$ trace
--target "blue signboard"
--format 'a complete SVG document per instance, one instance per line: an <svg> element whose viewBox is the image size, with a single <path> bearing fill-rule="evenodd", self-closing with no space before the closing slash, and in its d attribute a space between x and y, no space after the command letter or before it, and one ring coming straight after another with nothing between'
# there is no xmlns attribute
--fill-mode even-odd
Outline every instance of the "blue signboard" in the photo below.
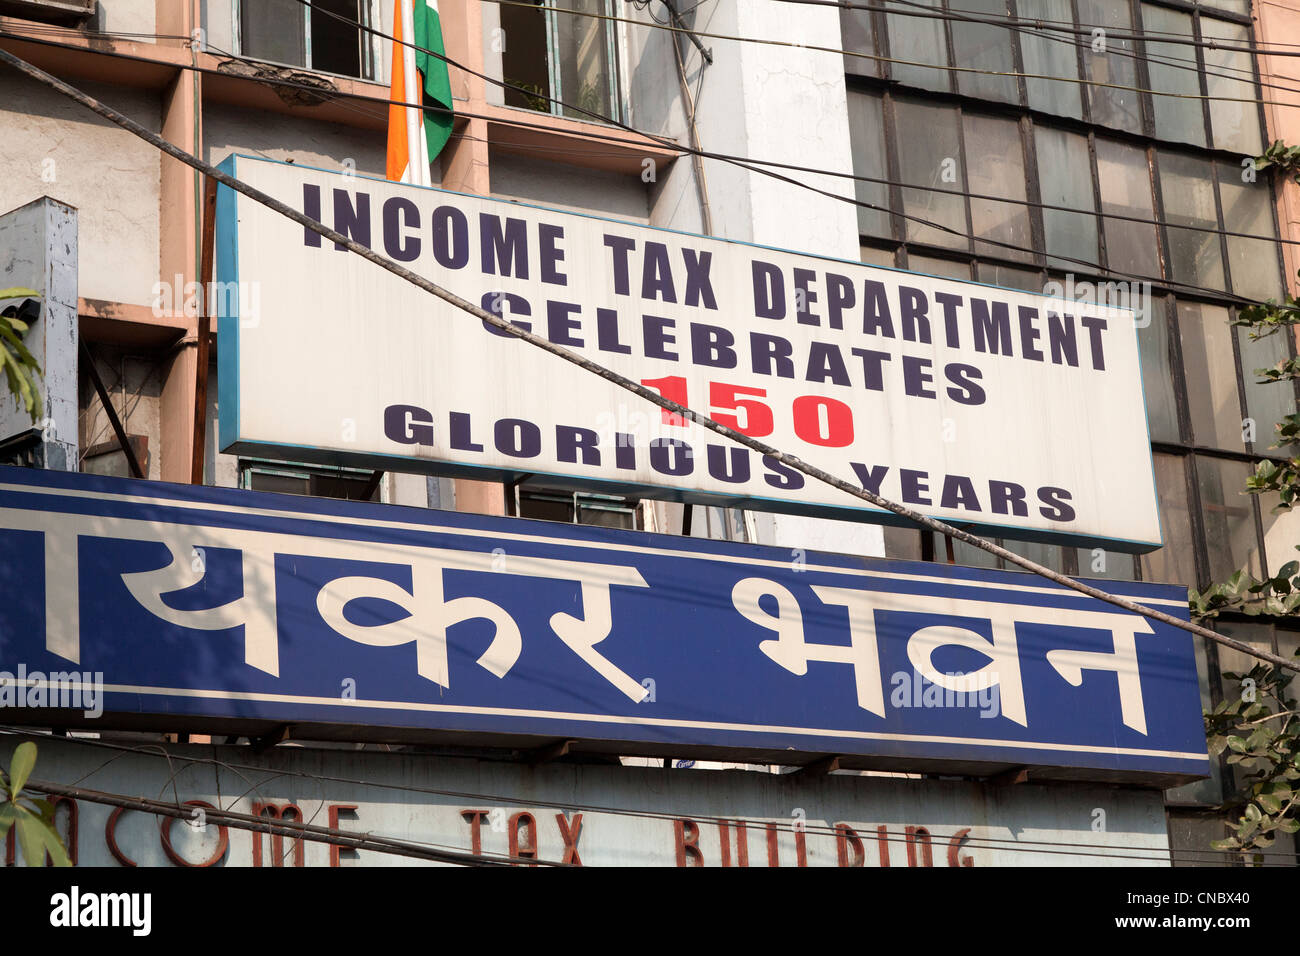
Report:
<svg viewBox="0 0 1300 956"><path fill-rule="evenodd" d="M40 724L42 708L77 706L65 694L82 690L81 710L138 726L291 724L305 738L316 728L347 726L374 739L401 731L401 739L597 742L617 752L692 757L754 757L797 764L821 754L841 755L848 766L1070 767L1075 776L1166 781L1206 774L1208 768L1192 637L1025 574L851 557L440 511L0 467L0 717ZM1105 581L1105 586L1174 614L1187 614L1184 588Z"/></svg>

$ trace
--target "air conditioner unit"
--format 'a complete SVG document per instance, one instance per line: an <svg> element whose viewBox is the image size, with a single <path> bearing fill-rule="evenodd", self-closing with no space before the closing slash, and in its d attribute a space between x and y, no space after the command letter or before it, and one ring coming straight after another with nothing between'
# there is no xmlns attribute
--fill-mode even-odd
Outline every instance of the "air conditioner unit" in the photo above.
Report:
<svg viewBox="0 0 1300 956"><path fill-rule="evenodd" d="M96 10L97 0L0 0L0 15L8 15L38 21L72 25L77 24L94 14Z"/></svg>

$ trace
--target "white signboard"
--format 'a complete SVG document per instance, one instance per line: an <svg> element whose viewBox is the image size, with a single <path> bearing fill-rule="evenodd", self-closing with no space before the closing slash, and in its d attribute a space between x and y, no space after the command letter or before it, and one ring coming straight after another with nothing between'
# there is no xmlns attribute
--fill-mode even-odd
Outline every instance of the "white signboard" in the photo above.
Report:
<svg viewBox="0 0 1300 956"><path fill-rule="evenodd" d="M318 749L284 745L260 756L238 747L139 746L135 751L91 741L38 739L35 779L117 794L139 794L184 803L192 816L169 819L65 797L56 806L56 827L78 866L249 866L322 867L426 865L421 859L252 833L207 819L214 808L367 834L490 860L515 859L523 865L710 867L824 867L1169 866L1169 848L1161 792L1066 783L995 786L974 782L868 777L854 774L776 775L754 771L553 764L527 767L507 762ZM15 742L0 743L0 758L7 767ZM21 851L0 841L7 857L17 863Z"/></svg>
<svg viewBox="0 0 1300 956"><path fill-rule="evenodd" d="M773 446L933 516L1015 538L1104 543L1118 550L1145 551L1161 544L1133 312L528 206L234 156L225 167L242 179L484 307ZM218 229L221 448L225 451L476 477L553 476L566 485L627 490L644 495L872 521L895 517L699 428L436 299L253 201L222 188Z"/></svg>

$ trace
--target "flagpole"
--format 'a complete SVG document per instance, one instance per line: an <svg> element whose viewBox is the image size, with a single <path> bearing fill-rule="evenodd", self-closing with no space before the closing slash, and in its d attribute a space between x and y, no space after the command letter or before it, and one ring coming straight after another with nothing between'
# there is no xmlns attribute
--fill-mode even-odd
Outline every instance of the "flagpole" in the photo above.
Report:
<svg viewBox="0 0 1300 956"><path fill-rule="evenodd" d="M407 170L404 181L417 185L428 186L430 182L427 161L421 161L421 157L427 157L427 146L422 150L419 145L424 138L422 110L416 105L406 108L407 145L408 149ZM420 88L415 62L415 51L411 45L402 46L402 64L407 101L413 103L422 103L424 91ZM409 43L415 42L412 0L400 0L402 38Z"/></svg>

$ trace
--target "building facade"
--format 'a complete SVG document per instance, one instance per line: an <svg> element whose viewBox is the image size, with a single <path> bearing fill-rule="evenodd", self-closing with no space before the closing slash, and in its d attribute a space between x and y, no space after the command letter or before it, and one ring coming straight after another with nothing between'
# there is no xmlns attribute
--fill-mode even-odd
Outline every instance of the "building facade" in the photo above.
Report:
<svg viewBox="0 0 1300 956"><path fill-rule="evenodd" d="M1258 576L1295 558L1300 519L1271 512L1272 502L1239 494L1254 461L1270 455L1272 424L1296 409L1286 386L1257 384L1252 371L1294 355L1296 343L1276 337L1254 342L1228 322L1244 303L1295 294L1300 242L1300 192L1250 165L1271 141L1300 142L1295 58L1252 54L1252 44L1285 44L1300 16L1290 3L1108 0L941 0L848 8L780 0L726 0L692 5L444 0L440 13L457 119L451 141L434 164L434 184L446 189L1016 289L1112 297L1137 310L1147 416L1165 547L1141 556L1003 540L1004 546L1069 575L1205 587L1244 567ZM0 45L75 84L212 164L238 153L380 179L384 177L393 13L389 0L99 0L0 0ZM0 72L0 211L49 196L79 210L79 329L149 479L189 482L194 451L199 320L191 298L203 253L204 184L194 171L34 83ZM217 370L212 360L203 457L206 484L587 524L862 555L996 568L990 555L919 531L581 493L531 478L513 485L322 467L222 454L216 439ZM1165 794L1170 845L1201 851L1222 829L1210 813L1231 783L1225 766L1209 779ZM83 369L78 434L81 471L126 476L130 471L88 374ZM1225 633L1287 655L1300 645L1300 629L1224 620ZM1205 704L1234 693L1219 676L1242 663L1218 648L1199 646Z"/></svg>

